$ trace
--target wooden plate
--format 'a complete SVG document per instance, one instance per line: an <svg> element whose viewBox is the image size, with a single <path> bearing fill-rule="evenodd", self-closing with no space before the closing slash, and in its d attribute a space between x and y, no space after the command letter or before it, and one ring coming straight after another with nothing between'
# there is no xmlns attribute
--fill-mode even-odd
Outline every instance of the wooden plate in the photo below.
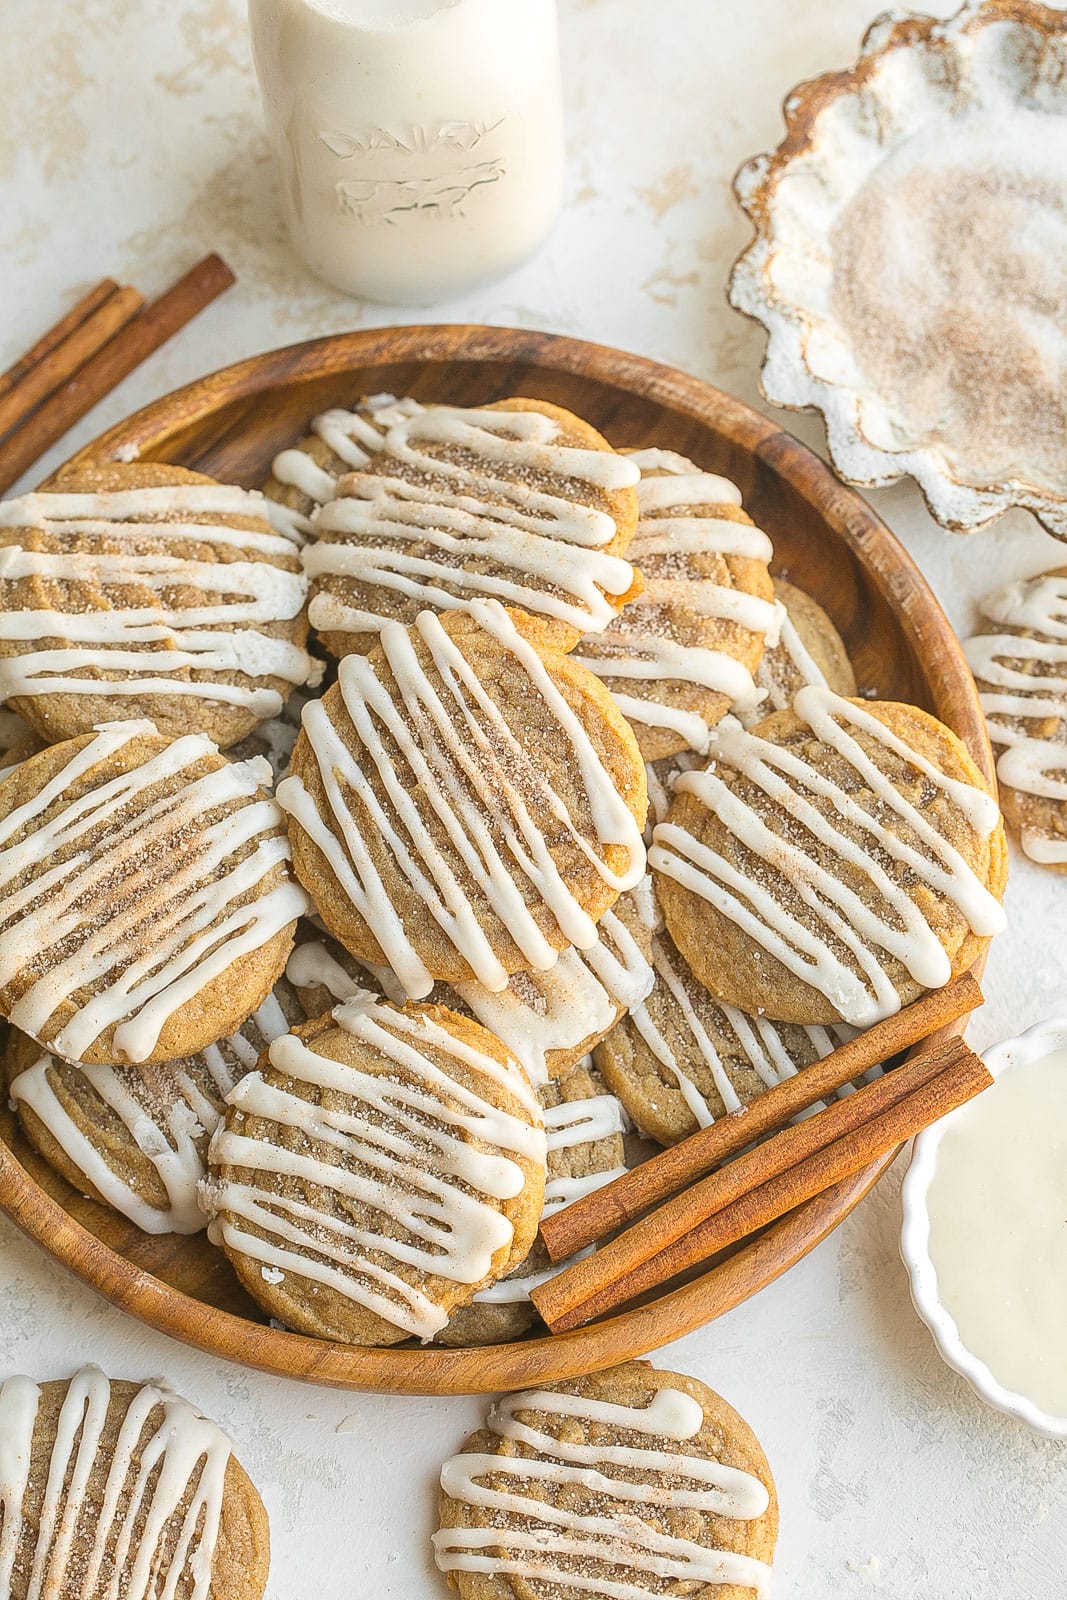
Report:
<svg viewBox="0 0 1067 1600"><path fill-rule="evenodd" d="M177 462L244 485L259 486L276 451L296 440L316 413L376 390L469 404L523 394L557 402L587 418L616 444L670 446L736 481L747 510L774 540L777 567L817 596L844 635L862 688L925 706L959 733L991 781L994 768L974 685L952 629L917 569L885 525L806 448L754 411L691 376L633 355L569 339L496 327L404 327L334 336L273 351L215 373L145 408L79 452L78 460L134 450L143 458ZM654 1301L567 1335L536 1337L475 1350L420 1348L363 1349L317 1340L270 1327L206 1238L147 1237L121 1217L78 1195L35 1154L6 1107L0 1115L0 1203L17 1224L67 1267L121 1308L192 1346L265 1371L338 1387L414 1393L506 1391L591 1371L654 1349L734 1307L798 1261L842 1220L886 1169L890 1157L794 1211L713 1269Z"/></svg>

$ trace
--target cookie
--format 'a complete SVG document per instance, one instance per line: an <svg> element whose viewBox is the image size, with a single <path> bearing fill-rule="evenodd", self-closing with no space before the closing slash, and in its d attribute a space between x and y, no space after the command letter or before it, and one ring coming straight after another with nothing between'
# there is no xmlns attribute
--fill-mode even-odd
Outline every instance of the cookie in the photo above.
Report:
<svg viewBox="0 0 1067 1600"><path fill-rule="evenodd" d="M696 1379L635 1362L539 1390L508 1396L490 1408L485 1424L441 1470L440 1530L432 1537L437 1564L464 1600L529 1600L566 1595L616 1596L623 1600L684 1594L687 1600L750 1600L767 1592L778 1521L776 1494L766 1458L747 1424L727 1403Z"/></svg>
<svg viewBox="0 0 1067 1600"><path fill-rule="evenodd" d="M157 1063L191 1055L238 1029L268 995L283 969L306 895L290 878L283 814L257 785L270 775L266 763L231 764L201 735L169 740L146 721L113 723L32 756L0 784L0 1015L65 1060L86 1063Z"/></svg>
<svg viewBox="0 0 1067 1600"><path fill-rule="evenodd" d="M294 538L270 527L263 497L172 465L101 463L66 470L39 492L0 504L0 694L49 744L86 733L105 720L148 717L168 736L201 731L226 748L279 711L292 686L315 681L319 668L305 648L307 584Z"/></svg>
<svg viewBox="0 0 1067 1600"><path fill-rule="evenodd" d="M76 1190L115 1210L148 1234L191 1234L206 1228L207 1218L199 1203L198 1187L205 1175L208 1139L222 1118L226 1097L271 1041L305 1018L294 993L283 980L237 1033L190 1057L154 1066L132 1067L72 1064L50 1054L25 1035L13 1033L7 1049L8 1094L29 1141Z"/></svg>
<svg viewBox="0 0 1067 1600"><path fill-rule="evenodd" d="M478 598L495 598L523 617L524 632L540 646L568 649L586 633L607 626L638 582L625 554L636 527L638 468L613 450L595 429L562 408L534 399L508 399L477 409L367 404L366 461L336 483L336 497L317 511L303 561L311 584L309 618L326 648L336 656L370 649L386 621L413 622L421 609L448 610Z"/></svg>
<svg viewBox="0 0 1067 1600"><path fill-rule="evenodd" d="M993 631L967 640L963 647L976 678L991 740L1002 749L996 766L1005 818L1018 831L1023 851L1030 859L1055 871L1067 872L1067 568L1059 568L1003 588L982 601L980 609Z"/></svg>
<svg viewBox="0 0 1067 1600"><path fill-rule="evenodd" d="M422 614L410 630L390 623L370 656L348 656L340 665L338 681L323 699L307 706L288 777L278 788L278 800L289 814L295 872L309 890L325 926L360 960L391 967L412 999L428 995L436 978L458 983L472 978L497 991L516 970L548 970L568 943L586 949L596 941L596 922L644 871L645 773L631 731L598 679L559 653L539 654L496 602L475 602L470 613Z"/></svg>
<svg viewBox="0 0 1067 1600"><path fill-rule="evenodd" d="M741 494L729 480L701 470L686 458L666 450L650 449L628 454L642 472L637 490L640 518L628 555L641 569L645 589L605 628L580 642L574 657L602 677L634 729L643 757L650 762L687 749L704 751L711 727L732 709L752 709L761 699L753 677L768 635L776 636L779 623L768 568L772 543L741 510Z"/></svg>
<svg viewBox="0 0 1067 1600"><path fill-rule="evenodd" d="M698 983L663 927L651 938L655 983L647 998L631 1010L593 1050L593 1059L604 1081L643 1136L668 1146L736 1111L788 1076L830 1053L841 1041L824 1027L774 1023L719 1003Z"/></svg>
<svg viewBox="0 0 1067 1600"><path fill-rule="evenodd" d="M547 1177L543 1210L545 1215L573 1202L626 1172L623 1136L627 1122L621 1104L583 1064L538 1089L547 1134ZM516 1339L538 1319L530 1298L530 1289L560 1269L553 1266L539 1239L523 1262L506 1277L478 1292L470 1305L457 1311L435 1341L450 1347L486 1345Z"/></svg>
<svg viewBox="0 0 1067 1600"><path fill-rule="evenodd" d="M336 497L338 481L350 472L367 467L383 445L385 434L393 423L419 414L423 408L412 398L398 398L385 392L364 397L352 410L335 407L312 418L307 435L275 456L263 492L268 499L292 512L301 533L312 534L314 511Z"/></svg>
<svg viewBox="0 0 1067 1600"><path fill-rule="evenodd" d="M37 1383L25 1376L9 1377L0 1387L0 1593L8 1600L98 1600L118 1596L131 1600L167 1595L172 1600L260 1600L266 1585L270 1554L267 1516L258 1493L233 1454L230 1439L191 1404L160 1385L109 1380L99 1368L89 1365L69 1380Z"/></svg>
<svg viewBox="0 0 1067 1600"><path fill-rule="evenodd" d="M268 1314L299 1332L356 1344L379 1345L435 1336L455 1310L526 1257L536 1234L545 1194L546 1148L541 1106L525 1077L497 1040L477 1024L439 1007L395 1008L366 996L271 1044L264 1069L244 1077L230 1096L224 1122L211 1142L205 1201L217 1218L213 1232L247 1290Z"/></svg>
<svg viewBox="0 0 1067 1600"><path fill-rule="evenodd" d="M647 993L653 982L649 929L635 901L637 890L624 894L599 921L597 942L585 952L568 947L548 972L513 974L502 991L494 993L475 981L453 984L435 983L428 999L476 1019L501 1040L536 1086L563 1075L578 1064L606 1032ZM362 964L327 936L298 943L287 966L287 976L298 990L310 1016L317 1016L365 988L403 1005L406 995L391 969Z"/></svg>
<svg viewBox="0 0 1067 1600"><path fill-rule="evenodd" d="M735 721L718 730L707 769L679 776L667 822L656 826L650 860L668 931L698 980L721 1002L783 1022L870 1025L931 988L939 988L974 962L986 939L1002 929L1006 852L998 808L959 738L926 713L907 705L850 700L810 685L797 694L792 711L777 711L746 733Z"/></svg>
<svg viewBox="0 0 1067 1600"><path fill-rule="evenodd" d="M770 642L755 672L756 687L766 693L762 703L751 712L739 712L742 721L750 724L773 711L789 708L797 692L807 684L825 686L846 697L855 696L857 689L855 675L843 641L827 613L808 593L776 575L773 579L774 595L780 609L777 643Z"/></svg>

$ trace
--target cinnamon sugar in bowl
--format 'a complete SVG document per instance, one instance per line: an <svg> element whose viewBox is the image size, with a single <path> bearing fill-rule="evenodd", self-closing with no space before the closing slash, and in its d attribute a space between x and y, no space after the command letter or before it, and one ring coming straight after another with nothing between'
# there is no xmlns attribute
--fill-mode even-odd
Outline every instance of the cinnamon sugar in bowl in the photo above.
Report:
<svg viewBox="0 0 1067 1600"><path fill-rule="evenodd" d="M736 176L735 187L757 236L735 266L729 288L732 305L762 322L770 335L760 383L775 404L823 411L833 464L848 482L881 487L908 473L918 481L933 515L946 527L969 532L1015 504L1031 510L1054 535L1067 538L1067 147L1067 14L1024 0L972 0L951 20L885 15L871 26L855 69L800 85L786 101L787 137L773 154L754 157Z"/></svg>

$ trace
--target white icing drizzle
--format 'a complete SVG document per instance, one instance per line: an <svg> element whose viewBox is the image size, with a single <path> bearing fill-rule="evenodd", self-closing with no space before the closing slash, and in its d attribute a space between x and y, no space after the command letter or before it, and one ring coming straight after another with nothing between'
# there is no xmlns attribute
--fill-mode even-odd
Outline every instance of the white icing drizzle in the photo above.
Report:
<svg viewBox="0 0 1067 1600"><path fill-rule="evenodd" d="M344 1002L352 999L365 990L356 977L349 973L322 940L309 940L296 946L289 958L286 969L286 979L298 989L325 988L334 1000Z"/></svg>
<svg viewBox="0 0 1067 1600"><path fill-rule="evenodd" d="M546 1183L543 1216L573 1203L626 1173L625 1165L606 1166L582 1176L557 1173L554 1169L561 1164L557 1158L566 1150L622 1135L629 1126L621 1102L613 1095L607 1093L544 1106L544 1116L547 1139L548 1178ZM481 1290L474 1296L473 1304L524 1304L529 1302L531 1291L561 1270L561 1263L530 1271L528 1261L507 1276ZM568 1263L582 1259L591 1253L591 1247L573 1256Z"/></svg>
<svg viewBox="0 0 1067 1600"><path fill-rule="evenodd" d="M880 958L894 956L923 988L942 987L952 974L949 957L915 901L868 850L836 827L835 814L853 825L918 881L956 906L976 935L990 937L1004 927L1004 910L960 854L892 784L849 730L861 731L926 777L982 838L994 832L999 816L993 797L974 786L945 776L868 710L823 688L808 686L797 693L793 709L822 743L831 746L876 796L880 806L920 841L921 849L894 834L839 786L791 751L754 736L731 719L716 731L712 768L678 777L676 791L694 794L748 850L768 864L772 876L784 876L808 909L802 921L780 905L772 890L669 821L656 827L649 863L713 905L793 973L826 997L845 1021L863 1028L899 1009L900 998ZM799 822L814 841L853 875L860 871L875 893L870 905L845 876L820 865L812 854L770 827L757 811L737 798L713 767L721 764L738 771ZM851 954L858 971L834 949L833 939Z"/></svg>
<svg viewBox="0 0 1067 1600"><path fill-rule="evenodd" d="M129 1062L145 1061L168 1020L224 970L264 945L308 907L307 896L288 879L242 905L236 904L290 855L277 804L261 796L258 785L269 773L267 762L229 763L195 778L181 778L206 756L218 755L212 742L199 734L175 740L138 767L97 785L41 823L43 813L86 774L111 760L132 740L157 733L150 721L101 724L93 738L33 797L0 819L0 985L27 971L27 952L39 952L43 969L9 1010L8 1021L37 1039L59 1004L81 988L92 991L49 1042L49 1049L77 1063L101 1033L115 1024L115 1051ZM49 864L55 852L90 839L104 829L92 849L77 848L61 863ZM167 851L166 904L160 904L158 856ZM148 805L137 806L138 798L161 782L171 791ZM205 825L204 817L222 806L233 807L226 816ZM236 852L254 841L257 846L237 862ZM146 908L156 914L146 927ZM124 871L120 889L114 875Z"/></svg>
<svg viewBox="0 0 1067 1600"><path fill-rule="evenodd" d="M112 1398L111 1383L99 1368L88 1365L71 1380L61 1408L45 1470L36 1462L33 1444L42 1391L28 1377L10 1377L0 1387L0 1594L10 1596L16 1561L30 1564L25 1600L47 1600L70 1593L75 1570L80 1580L79 1595L99 1600L168 1600L188 1586L191 1600L209 1600L231 1442L217 1425L200 1415L190 1403L163 1388L146 1384L131 1398L112 1447L104 1444L104 1431ZM32 1476L46 1473L38 1526L29 1525L24 1514ZM174 1541L170 1569L160 1568L165 1545ZM82 1565L80 1543L87 1547Z"/></svg>
<svg viewBox="0 0 1067 1600"><path fill-rule="evenodd" d="M265 516L269 503L260 495L223 485L178 485L91 494L38 493L0 503L0 528L38 529L61 544L68 539L131 546L119 553L97 549L31 551L16 543L0 547L0 584L36 577L53 584L85 583L95 587L148 589L154 597L150 605L52 611L43 608L0 610L0 640L36 642L39 648L0 658L0 693L7 697L58 694L106 696L180 695L244 707L264 719L281 711L282 695L256 680L272 676L294 685L319 681L322 668L301 646L263 631L263 625L288 621L301 614L307 595L307 576L273 564L269 557L296 557L294 538L275 532L237 528L218 521L193 522L192 517ZM241 549L250 559L225 562L193 559L168 553L176 540ZM178 587L198 589L204 603L185 607L167 604L167 592ZM115 680L79 675L93 665L124 675ZM247 681L231 684L214 675L239 672ZM133 541L159 546L146 551L133 549ZM177 677L185 669L200 676Z"/></svg>
<svg viewBox="0 0 1067 1600"><path fill-rule="evenodd" d="M434 614L423 611L413 626L434 662L434 679L421 667L409 630L394 622L383 629L380 642L396 691L368 658L350 654L339 665L338 686L360 747L354 756L318 701L305 708L303 723L330 807L330 821L322 817L301 779L292 775L278 787L278 800L325 855L343 892L367 924L408 995L421 999L434 982L385 890L371 855L346 803L346 789L362 800L398 869L481 984L500 992L509 979L452 865L431 837L415 799L416 790L448 833L452 849L534 971L547 971L558 958L522 897L518 879L527 881L569 942L585 950L597 940L596 925L573 896L530 813L530 803L499 758L501 749L524 770L530 789L603 880L619 890L631 887L644 872L644 848L639 828L579 720L553 681L542 659L496 602L479 601L469 608L478 624L507 650L559 727L561 759L571 761L583 784L597 842L626 850L630 865L618 876L574 824L548 778L525 753L492 697ZM508 844L500 848L483 795L487 779L494 790L494 814ZM388 794L393 816L379 803L366 773L374 768Z"/></svg>
<svg viewBox="0 0 1067 1600"><path fill-rule="evenodd" d="M589 632L607 625L635 578L631 563L602 549L617 536L616 522L608 512L582 503L557 485L565 478L602 493L635 485L639 469L611 451L568 447L557 443L560 426L542 412L473 410L447 406L421 407L410 401L402 412L392 400L380 408L370 401L364 413L329 413L315 425L323 440L357 471L341 485L342 495L320 506L310 522L317 539L303 554L308 578L338 577L393 592L415 603L443 610L463 605L470 596L488 596ZM340 594L314 591L308 616L317 629L377 632L389 616L348 603ZM304 452L293 451L278 459L285 479L316 500L328 493L328 476ZM390 459L432 481L410 481L387 470ZM462 450L463 464L435 456L426 446ZM545 479L537 488L522 480L532 473ZM475 560L489 570L473 571Z"/></svg>
<svg viewBox="0 0 1067 1600"><path fill-rule="evenodd" d="M504 991L494 992L477 983L455 983L451 985L477 1019L504 1043L535 1083L543 1083L549 1075L547 1059L552 1052L573 1050L588 1040L607 1031L621 1014L644 997L653 983L653 973L643 950L617 914L609 910L598 923L598 941L585 951L567 948L548 972L513 975Z"/></svg>
<svg viewBox="0 0 1067 1600"><path fill-rule="evenodd" d="M764 1595L771 1575L767 1564L745 1554L707 1547L696 1539L665 1534L642 1516L642 1507L692 1511L707 1517L753 1521L765 1513L770 1499L765 1485L755 1476L712 1459L669 1448L698 1436L705 1420L701 1405L682 1390L659 1388L646 1406L632 1407L551 1390L509 1396L490 1410L486 1426L499 1438L529 1447L534 1455L465 1452L446 1461L441 1474L442 1491L453 1500L484 1513L488 1526L444 1527L432 1537L439 1569L507 1575L613 1600L645 1600L663 1593L663 1583L747 1585ZM578 1442L555 1435L545 1425L519 1419L534 1412L582 1423L594 1423L670 1443L647 1447ZM559 1491L563 1504L539 1496L525 1485Z"/></svg>
<svg viewBox="0 0 1067 1600"><path fill-rule="evenodd" d="M344 1098L344 1105L328 1109L252 1072L237 1085L228 1103L246 1115L296 1129L337 1153L335 1161L287 1149L221 1126L211 1143L210 1167L242 1168L252 1175L281 1175L338 1194L363 1213L361 1221L343 1221L320 1208L238 1177L213 1177L205 1187L204 1201L216 1215L222 1243L263 1265L326 1286L412 1335L430 1339L448 1320L438 1303L405 1274L477 1286L493 1275L493 1262L513 1241L513 1227L498 1205L521 1194L527 1178L513 1154L539 1165L546 1160L546 1140L539 1103L517 1065L500 1063L458 1039L425 1014L400 1012L364 997L334 1010L338 1026L396 1065L396 1075L367 1073L317 1054L292 1034L275 1041L270 1050L271 1066L297 1082ZM526 1118L498 1108L433 1063L419 1046L427 1046L507 1089L523 1106ZM394 1239L376 1219L388 1219L403 1235Z"/></svg>
<svg viewBox="0 0 1067 1600"><path fill-rule="evenodd" d="M388 429L405 418L419 414L424 409L413 398L398 399L387 392L368 397L358 411L333 408L315 417L310 424L311 433L319 438L342 464L340 474L320 465L303 449L295 447L284 450L274 458L271 475L281 484L292 487L317 504L323 504L334 498L339 475L367 467L376 453L382 449ZM304 532L312 532L312 519L303 516L299 522Z"/></svg>
<svg viewBox="0 0 1067 1600"><path fill-rule="evenodd" d="M1054 745L1049 741L1034 739L1020 739L1000 755L997 767L998 777L1005 785L1018 791L1067 805L1067 744ZM1067 863L1067 835L1056 836L1025 825L1019 833L1025 854L1039 864L1052 865Z"/></svg>
<svg viewBox="0 0 1067 1600"><path fill-rule="evenodd" d="M1067 769L1067 576L1049 574L1010 584L982 600L981 611L992 622L1041 634L1041 639L1006 633L978 636L965 641L964 650L975 677L988 686L980 694L991 741L1004 748L997 763L998 780L1014 791L1067 804L1067 782L1058 775ZM1067 862L1067 836L1057 836L1026 825L1019 833L1024 853L1039 864L1056 865ZM1055 719L1051 737L1035 737L1026 724L1035 719ZM1049 671L1028 673L1007 664L1016 661L1039 662Z"/></svg>
<svg viewBox="0 0 1067 1600"><path fill-rule="evenodd" d="M85 1179L106 1202L148 1234L193 1234L208 1225L199 1203L198 1186L207 1173L203 1153L206 1141L221 1121L225 1100L241 1076L255 1065L261 1048L288 1031L288 1020L273 994L253 1015L240 1033L215 1043L191 1061L182 1059L145 1072L108 1065L78 1064L77 1069L124 1126L132 1142L149 1161L166 1193L166 1206L153 1205L119 1175L107 1154L84 1133L61 1102L55 1086L56 1059L45 1052L11 1082L10 1095L16 1106L30 1109Z"/></svg>
<svg viewBox="0 0 1067 1600"><path fill-rule="evenodd" d="M616 913L608 911L598 925L598 942L584 953L568 947L548 972L512 975L505 990L494 993L475 981L446 985L442 1003L448 1004L448 992L454 993L478 1021L501 1040L537 1086L549 1080L548 1056L555 1051L570 1051L611 1027L618 1017L647 994L654 978L645 953ZM287 968L288 980L300 988L325 987L335 1000L351 999L362 987L321 941L310 941L294 949ZM378 980L388 997L402 1004L407 997L390 969L358 964Z"/></svg>
<svg viewBox="0 0 1067 1600"><path fill-rule="evenodd" d="M653 938L653 963L657 983L667 990L672 1000L675 1017L686 1029L686 1057L690 1052L707 1068L726 1115L738 1111L743 1105L723 1060L686 988L681 958L664 935ZM740 1054L768 1089L797 1072L796 1065L777 1026L768 1019L747 1015L733 1006L714 1003L733 1034ZM630 1012L630 1021L657 1061L673 1079L691 1115L700 1127L710 1126L715 1120L706 1098L654 1020L645 1001ZM818 1059L831 1053L837 1042L824 1027L809 1026L801 1030L808 1036Z"/></svg>
<svg viewBox="0 0 1067 1600"><path fill-rule="evenodd" d="M805 645L784 604L777 599L774 603L778 615L777 644L768 641L768 648L755 673L755 685L767 695L764 703L741 713L741 719L747 725L774 710L782 710L790 706L797 688L807 685L826 687L826 678ZM775 650L788 662L788 671L784 683L774 674L772 654Z"/></svg>
<svg viewBox="0 0 1067 1600"><path fill-rule="evenodd" d="M626 1121L622 1106L615 1095L605 1093L591 1097L561 1102L544 1110L550 1175L552 1156L564 1150L591 1144L626 1132ZM549 1176L545 1189L544 1212L548 1214L567 1205L603 1186L626 1171L622 1165L581 1176Z"/></svg>
<svg viewBox="0 0 1067 1600"><path fill-rule="evenodd" d="M675 605L703 619L722 619L763 635L771 645L777 640L780 617L776 604L728 586L659 567L656 556L698 555L749 556L769 562L772 548L767 536L750 525L729 519L694 515L667 519L659 513L678 506L740 505L740 492L728 480L699 470L683 456L652 449L628 456L644 474L655 472L666 476L642 476L638 489L640 521L628 554L643 570L646 588L602 632L584 643L574 658L611 683L619 708L632 722L673 731L692 749L701 750L707 746L709 726L703 715L657 699L655 684L698 685L727 697L736 707L751 710L764 698L747 667L725 650L682 644L658 625L660 613ZM633 694L619 691L615 679L633 680L643 687Z"/></svg>

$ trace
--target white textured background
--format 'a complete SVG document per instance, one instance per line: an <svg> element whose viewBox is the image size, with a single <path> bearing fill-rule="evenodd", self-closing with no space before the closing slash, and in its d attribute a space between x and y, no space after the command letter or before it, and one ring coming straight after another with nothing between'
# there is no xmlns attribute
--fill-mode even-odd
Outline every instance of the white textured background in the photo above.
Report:
<svg viewBox="0 0 1067 1600"><path fill-rule="evenodd" d="M762 334L726 307L722 285L749 232L730 195L730 175L742 160L780 138L779 101L798 80L850 62L870 16L862 0L562 0L571 161L565 215L542 256L505 283L423 313L394 314L337 297L305 276L280 234L239 0L0 0L1 367L104 273L154 293L208 249L222 251L240 283L93 413L46 465L136 406L216 366L298 338L394 320L465 320L520 324L614 343L685 367L755 404ZM816 1253L756 1299L661 1355L722 1391L757 1428L778 1480L783 1515L776 1594L806 1600L878 1596L915 1600L1059 1600L1067 1591L1067 1450L984 1408L941 1362L912 1309L897 1252L899 1170ZM0 1222L0 1370L59 1377L90 1356L124 1378L162 1374L228 1426L268 1505L275 1538L270 1600L338 1600L357 1591L377 1600L426 1600L445 1591L427 1559L436 1466L480 1416L478 1400L405 1400L347 1395L287 1384L189 1352L125 1319ZM1024 866L1014 854L1009 931L992 951L987 1002L970 1035L979 1047L1067 1008L1067 884ZM914 553L959 629L969 628L976 594L1047 564L1063 550L1019 513L966 541L939 533L909 485L875 495L872 502ZM786 423L819 449L822 429L805 416Z"/></svg>

